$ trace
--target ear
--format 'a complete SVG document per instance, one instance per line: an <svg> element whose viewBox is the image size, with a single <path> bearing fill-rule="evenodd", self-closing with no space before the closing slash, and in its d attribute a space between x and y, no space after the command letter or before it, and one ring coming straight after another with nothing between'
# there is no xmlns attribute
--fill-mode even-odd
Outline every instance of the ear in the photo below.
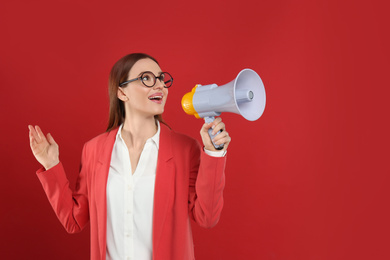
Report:
<svg viewBox="0 0 390 260"><path fill-rule="evenodd" d="M119 86L117 92L117 96L120 100L124 101L124 102L128 100L128 98L125 93L123 89L120 87Z"/></svg>

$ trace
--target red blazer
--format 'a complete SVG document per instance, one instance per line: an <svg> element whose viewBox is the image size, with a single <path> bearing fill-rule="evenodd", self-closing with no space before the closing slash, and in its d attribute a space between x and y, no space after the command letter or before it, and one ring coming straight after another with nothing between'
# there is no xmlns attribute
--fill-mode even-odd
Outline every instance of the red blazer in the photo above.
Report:
<svg viewBox="0 0 390 260"><path fill-rule="evenodd" d="M153 220L153 260L195 260L190 220L191 219L203 227L209 228L214 226L218 222L223 205L223 190L225 183L224 172L226 157L217 158L206 155L202 150L198 142L191 138L173 131L161 123L159 150L155 186ZM118 129L99 135L85 144L82 152L81 169L77 182L75 190L71 190L64 170L61 163L46 171L42 167L37 173L49 200L60 221L69 233L80 232L90 221L91 259L98 260L106 258L106 222L107 216L106 193L107 180L113 147Z"/></svg>

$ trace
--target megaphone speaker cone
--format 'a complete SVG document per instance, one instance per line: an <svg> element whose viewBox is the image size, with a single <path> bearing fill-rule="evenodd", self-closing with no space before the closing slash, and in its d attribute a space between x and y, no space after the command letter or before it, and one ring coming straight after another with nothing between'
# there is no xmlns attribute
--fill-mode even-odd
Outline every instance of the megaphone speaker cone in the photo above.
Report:
<svg viewBox="0 0 390 260"><path fill-rule="evenodd" d="M235 105L238 111L238 114L240 114L246 119L250 121L254 121L260 118L264 111L266 102L266 97L264 85L261 79L258 74L254 71L250 69L244 69L239 73L234 81L234 95ZM246 102L241 102L243 93L248 96Z"/></svg>

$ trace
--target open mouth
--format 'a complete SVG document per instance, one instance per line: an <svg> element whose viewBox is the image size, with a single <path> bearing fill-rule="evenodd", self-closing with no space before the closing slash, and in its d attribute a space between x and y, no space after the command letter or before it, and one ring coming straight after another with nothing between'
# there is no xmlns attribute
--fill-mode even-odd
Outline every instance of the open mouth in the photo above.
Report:
<svg viewBox="0 0 390 260"><path fill-rule="evenodd" d="M163 97L161 96L153 96L149 97L149 100L161 101Z"/></svg>

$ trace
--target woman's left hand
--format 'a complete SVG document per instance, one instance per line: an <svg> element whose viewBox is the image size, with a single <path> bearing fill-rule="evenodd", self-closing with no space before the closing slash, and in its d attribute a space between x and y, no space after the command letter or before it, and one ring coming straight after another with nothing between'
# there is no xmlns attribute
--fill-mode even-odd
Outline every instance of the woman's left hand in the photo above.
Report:
<svg viewBox="0 0 390 260"><path fill-rule="evenodd" d="M212 142L208 133L208 129L213 128L213 132L212 133L213 135L217 133L217 132L221 130L223 131L216 136L215 136L214 140L213 140L216 145L224 144L224 146L222 150L223 151L227 150L227 148L231 140L231 138L225 128L225 125L220 117L218 117L211 123L205 123L202 127L200 132L203 143L205 149L211 151L218 151L214 146Z"/></svg>

